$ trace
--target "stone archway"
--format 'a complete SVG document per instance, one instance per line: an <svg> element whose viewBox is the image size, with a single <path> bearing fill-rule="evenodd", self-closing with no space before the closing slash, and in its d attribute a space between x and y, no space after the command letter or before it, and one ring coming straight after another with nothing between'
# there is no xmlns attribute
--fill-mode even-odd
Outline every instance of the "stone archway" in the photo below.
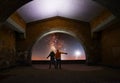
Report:
<svg viewBox="0 0 120 83"><path fill-rule="evenodd" d="M79 48L81 48L81 49L79 49L79 52L81 50L82 57L81 58L83 60L83 57L86 62L86 58L87 58L86 53L87 50L86 50L86 46L82 43L82 41L73 33L72 32L62 31L62 30L53 30L53 31L49 31L42 35L43 35L37 38L36 42L33 44L33 46L31 47L31 50L32 51L30 56L33 57L34 55L33 54L36 54L36 52L33 53L33 50L35 48L35 49L38 48L38 45L40 47L42 46L42 47L46 47L47 49L46 45L49 46L50 42L49 42L51 39L50 39L50 36L52 34L53 35L54 34L54 37L56 36L56 37L58 37L58 35L55 35L55 34L59 34L59 38L61 36L63 37L63 34L65 37L72 38L72 40L69 40L69 41L72 41L73 39L74 43L71 44L68 44L66 43L66 40L64 41L64 38L62 39L62 41L60 40L60 42L59 43L61 43L62 42L62 47L64 47L63 44L67 44L67 46L69 45L69 48L67 47L67 49L69 49L69 50L67 50L67 53L68 51L70 52L70 53L67 54L71 54L71 51L69 51L69 50L72 49L71 46L73 46L73 45L76 46L76 44L75 43L77 43L77 46L81 46ZM74 56L72 55L72 56L70 56L69 57L67 56L66 60L67 59L69 58L72 57L72 60L79 60L80 59L80 56L79 59L78 59L78 57L77 58L75 52L76 51L75 48L73 48L74 50L72 51L72 54L74 52L75 55ZM42 41L42 39L44 39L44 37L47 43L44 43L44 46L38 42ZM42 51L40 51L40 48L39 51L38 51L39 53L45 53L45 52L43 52L43 49L41 49ZM39 57L39 59L38 60L42 59L42 60L45 60L45 58L43 56L41 58ZM78 51L78 47L77 47L77 51ZM49 39L48 39L48 36L49 36ZM78 45L78 42L80 45ZM53 39L52 41L54 41ZM62 41L64 41L64 43ZM44 49L45 51L46 49ZM57 41L58 42L59 40ZM54 42L53 43L55 44ZM64 49L61 49L64 50ZM31 58L32 61L32 58ZM46 42L44 41L44 42ZM42 45L40 46L40 45ZM54 50L55 51L55 49ZM44 54L44 55L46 55ZM47 38L46 37L47 37ZM50 39L50 40L49 40ZM47 45L48 44L48 45ZM37 46L37 47L36 47ZM66 47L65 47L66 48ZM70 48L70 49L69 48ZM35 50L34 50L35 51ZM40 51L40 52L39 51ZM43 55L43 54L42 54ZM80 55L81 56L81 55ZM76 58L75 57L76 57ZM37 58L36 59L37 59Z"/></svg>
<svg viewBox="0 0 120 83"><path fill-rule="evenodd" d="M33 1L31 0L11 0L13 1L7 0L1 0L0 3L0 29L2 24L13 12L14 12L19 8L30 1ZM82 29L78 30L77 28L75 32L74 30L71 26L70 29L70 30L77 34L77 36L79 36L78 38L83 40L83 44L87 47L86 48L87 51L86 51L88 55L91 55L91 51L95 51L90 49L93 49L93 47L91 47L92 45L88 43L92 40L88 39L86 39L90 36L87 36L91 34L87 34L83 32L87 29L80 31ZM104 0L94 0L97 1L99 3L103 4L106 8L111 9L111 13L112 11L116 16L120 16L119 7L119 3L117 1L113 0L106 1ZM31 45L31 41L33 45L34 43L33 44L34 38L32 41L32 38L30 43L28 43L28 42L31 35L27 34L28 37L27 40L20 40L19 43L17 41L17 45L20 44L18 47L23 48L22 50L25 51L26 51L26 50L24 47L26 46L26 49L27 47L28 44L28 46ZM64 23L62 27L67 27L65 26L69 27L65 24ZM28 31L25 32L29 33L31 31L26 32ZM29 51L30 50L30 49L31 48L27 49ZM41 30L41 31L45 31L43 30L45 29ZM28 54L28 55L31 53L29 52ZM60 24L56 25L59 26L59 25ZM67 30L69 29L67 28L66 28ZM80 28L79 26L78 28ZM27 56L29 57L31 56ZM41 35L41 32L40 33Z"/></svg>
<svg viewBox="0 0 120 83"><path fill-rule="evenodd" d="M55 17L57 18L52 18L45 21L39 21L28 24L27 28L26 29L26 33L27 31L26 36L28 37L24 40L21 40L17 41L17 48L19 48L23 51L26 51L27 49L28 53L28 62L31 63L31 51L32 47L34 44L38 39L39 38L43 36L47 33L53 31L51 32L55 32L57 31L66 33L71 35L81 41L83 45L85 50L86 50L86 54L88 59L87 60L87 62L89 62L92 60L88 60L91 58L89 58L92 52L91 50L92 46L91 34L90 29L89 23L80 21L73 20L65 18L59 17Z"/></svg>

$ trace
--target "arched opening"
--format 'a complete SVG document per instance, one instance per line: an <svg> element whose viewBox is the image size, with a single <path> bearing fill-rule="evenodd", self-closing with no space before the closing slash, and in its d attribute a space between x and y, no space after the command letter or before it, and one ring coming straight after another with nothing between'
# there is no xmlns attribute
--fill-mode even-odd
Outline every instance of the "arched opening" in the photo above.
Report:
<svg viewBox="0 0 120 83"><path fill-rule="evenodd" d="M52 49L55 53L57 48L58 49L61 51L68 53L68 55L64 55L64 53L61 57L61 59L64 61L86 61L86 55L84 47L81 41L76 38L78 37L75 37L75 35L69 33L64 31L53 31L49 32L41 36L36 42L33 46L31 52L32 50L31 59L33 61L46 61L50 60L46 58L49 54Z"/></svg>

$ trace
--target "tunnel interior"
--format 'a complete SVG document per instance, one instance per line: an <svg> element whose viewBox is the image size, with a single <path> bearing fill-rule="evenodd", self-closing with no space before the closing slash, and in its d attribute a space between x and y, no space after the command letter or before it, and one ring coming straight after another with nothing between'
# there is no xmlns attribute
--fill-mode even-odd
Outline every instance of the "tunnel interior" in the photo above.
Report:
<svg viewBox="0 0 120 83"><path fill-rule="evenodd" d="M114 18L114 15L119 17L119 12L115 10L119 9L117 8L116 7L118 2L116 2L113 4L111 0L111 2L107 1L107 3L104 3L104 1L100 2L97 0L96 1L110 10L109 12L105 8L105 12L103 12L97 16L96 15L96 19L92 19L91 21L87 22L83 22L80 20L76 20L60 17L54 17L54 18L35 22L27 23L20 20L24 20L19 17L19 15L13 14L16 16L11 17L10 15L13 13L24 4L32 0L20 1L14 1L16 0L11 1L5 0L6 1L1 1L1 8L3 9L0 9L0 30L1 30L0 34L1 40L0 39L1 49L1 63L3 66L6 65L5 68L8 64L10 66L15 64L16 58L18 58L17 52L20 48L20 51L24 54L25 52L29 53L26 55L28 56L25 60L25 62L29 62L30 58L32 60L30 55L31 51L31 49L29 52L29 49L33 43L36 38L37 37L45 31L47 30L48 31L54 29L54 27L59 27L59 29L62 29L72 31L78 36L79 36L78 39L82 38L81 39L84 44L82 44L82 45L85 50L86 61L89 58L90 63L96 63L96 61L97 61L105 65L118 66L119 66L120 61L119 58L119 26L120 26L118 21L116 21L118 17ZM16 36L15 38L16 33L13 32L17 30L13 30L15 29L19 29L18 32L19 36L20 34L20 40L16 41ZM100 30L101 32L100 37L95 35L96 37L94 38L93 32L98 31ZM3 26L3 24L6 24L5 21L9 22L12 26L13 24L14 29L9 26ZM101 61L98 61L98 58L101 57ZM116 15L112 10L116 11L117 13ZM24 34L27 34L26 39ZM21 26L21 27L15 25L17 24ZM78 52L76 52L76 54L81 54ZM105 24L101 22L105 22L107 24ZM88 57L89 54L92 57ZM10 16L11 19L7 18ZM12 19L13 22L9 21ZM10 29L5 29L5 28L9 28ZM22 33L19 34L19 31L20 32ZM24 56L22 59L24 60ZM9 5L7 4L8 2L9 4ZM108 42L111 41L113 42ZM85 49L84 47L85 44ZM94 25L95 23L95 27ZM113 29L114 27L114 31Z"/></svg>

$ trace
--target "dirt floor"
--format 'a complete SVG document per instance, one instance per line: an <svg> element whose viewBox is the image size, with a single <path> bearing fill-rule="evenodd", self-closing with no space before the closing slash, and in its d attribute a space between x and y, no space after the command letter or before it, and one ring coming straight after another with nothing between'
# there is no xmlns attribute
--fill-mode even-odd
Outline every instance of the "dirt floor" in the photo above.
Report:
<svg viewBox="0 0 120 83"><path fill-rule="evenodd" d="M120 83L120 70L118 69L114 69L106 67L96 66L88 66L84 64L62 64L62 69L55 69L53 65L51 69L49 69L49 64L34 64L34 65L26 67L16 67L11 69L7 69L0 72L0 83Z"/></svg>

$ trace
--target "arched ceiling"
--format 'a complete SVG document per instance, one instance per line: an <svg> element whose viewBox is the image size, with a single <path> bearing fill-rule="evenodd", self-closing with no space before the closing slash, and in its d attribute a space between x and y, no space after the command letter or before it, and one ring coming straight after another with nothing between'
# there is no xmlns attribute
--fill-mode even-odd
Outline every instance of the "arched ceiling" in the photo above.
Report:
<svg viewBox="0 0 120 83"><path fill-rule="evenodd" d="M111 11L114 15L118 17L119 20L120 16L120 1L114 0L92 0L104 6Z"/></svg>
<svg viewBox="0 0 120 83"><path fill-rule="evenodd" d="M88 22L100 13L100 12L105 8L95 2L91 0L34 0L32 1L18 9L17 11L25 21L27 23L35 21L44 19L52 17L58 16L74 19L83 21Z"/></svg>
<svg viewBox="0 0 120 83"><path fill-rule="evenodd" d="M20 7L25 4L31 1L32 0L0 0L0 22L3 22L13 13Z"/></svg>

